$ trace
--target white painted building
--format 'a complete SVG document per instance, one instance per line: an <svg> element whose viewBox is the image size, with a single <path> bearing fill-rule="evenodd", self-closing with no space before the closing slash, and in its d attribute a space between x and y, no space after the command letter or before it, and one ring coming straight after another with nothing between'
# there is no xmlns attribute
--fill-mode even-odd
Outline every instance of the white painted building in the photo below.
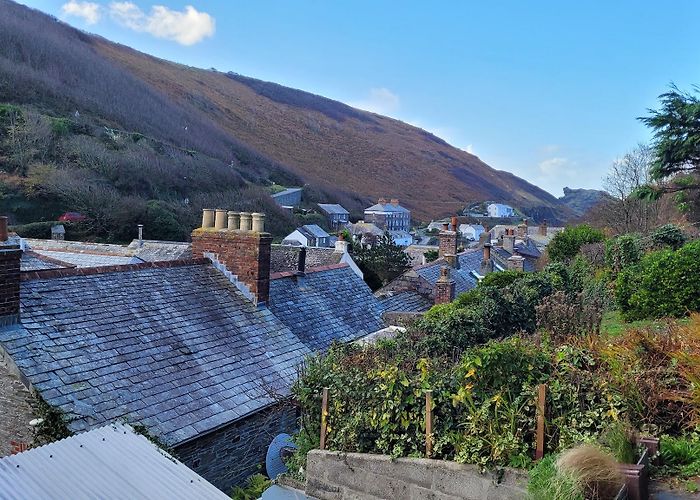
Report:
<svg viewBox="0 0 700 500"><path fill-rule="evenodd" d="M512 217L516 215L514 209L508 205L497 203L493 203L488 205L487 210L489 217Z"/></svg>

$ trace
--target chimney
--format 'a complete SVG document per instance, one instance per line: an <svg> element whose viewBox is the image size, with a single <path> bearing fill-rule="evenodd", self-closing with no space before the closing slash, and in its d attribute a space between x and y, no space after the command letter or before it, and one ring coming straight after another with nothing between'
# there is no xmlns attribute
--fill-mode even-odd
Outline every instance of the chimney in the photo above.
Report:
<svg viewBox="0 0 700 500"><path fill-rule="evenodd" d="M547 236L547 221L546 219L542 221L539 227L539 234L542 236Z"/></svg>
<svg viewBox="0 0 700 500"><path fill-rule="evenodd" d="M457 252L457 235L456 231L449 231L449 224L443 224L443 230L439 234L439 258L445 258L448 256L455 256Z"/></svg>
<svg viewBox="0 0 700 500"><path fill-rule="evenodd" d="M298 253L298 259L296 275L301 276L305 276L306 257L307 251L306 247L302 246Z"/></svg>
<svg viewBox="0 0 700 500"><path fill-rule="evenodd" d="M143 229L144 225L142 224L138 224L138 243L140 248L143 244Z"/></svg>
<svg viewBox="0 0 700 500"><path fill-rule="evenodd" d="M215 213L215 217L214 228L218 230L227 228L227 211L223 209L216 209Z"/></svg>
<svg viewBox="0 0 700 500"><path fill-rule="evenodd" d="M202 228L213 228L214 226L214 210L212 209L203 209Z"/></svg>
<svg viewBox="0 0 700 500"><path fill-rule="evenodd" d="M452 230L456 232L458 231L458 219L456 216L452 216L451 218Z"/></svg>
<svg viewBox="0 0 700 500"><path fill-rule="evenodd" d="M257 213L253 214L245 212L240 213L240 227L236 228L236 221L235 212L228 217L228 221L234 226L230 230L227 225L222 228L216 228L212 210L205 209L203 215L203 222L211 225L196 229L192 233L192 252L194 257L201 257L207 253L215 254L218 261L226 266L231 273L238 276L239 280L247 285L254 297L257 304L264 304L269 298L270 257L272 237L269 233L264 232L264 214ZM256 230L252 231L253 219ZM228 215L222 210L223 215Z"/></svg>
<svg viewBox="0 0 700 500"><path fill-rule="evenodd" d="M521 239L525 239L527 235L527 226L528 225L523 222L517 226L517 233L519 238Z"/></svg>
<svg viewBox="0 0 700 500"><path fill-rule="evenodd" d="M490 273L493 269L493 265L491 259L491 243L485 243L483 249L483 255L481 264L480 269L480 275L485 276Z"/></svg>
<svg viewBox="0 0 700 500"><path fill-rule="evenodd" d="M525 259L519 255L514 255L507 259L507 269L512 270L523 272L524 270L524 263Z"/></svg>
<svg viewBox="0 0 700 500"><path fill-rule="evenodd" d="M348 252L348 243L349 242L345 241L343 233L340 233L336 242L335 243L335 253L339 253L343 254Z"/></svg>
<svg viewBox="0 0 700 500"><path fill-rule="evenodd" d="M455 281L450 278L450 269L447 267L442 267L440 271L440 275L434 287L434 304L443 304L452 302L455 297Z"/></svg>
<svg viewBox="0 0 700 500"><path fill-rule="evenodd" d="M4 326L17 323L19 320L20 306L20 263L22 252L20 248L18 237L9 238L8 229L8 218L2 215L0 218L0 325Z"/></svg>
<svg viewBox="0 0 700 500"><path fill-rule="evenodd" d="M227 230L236 230L240 229L240 212L234 211L228 211L228 217Z"/></svg>
<svg viewBox="0 0 700 500"><path fill-rule="evenodd" d="M509 252L509 253L513 253L514 250L515 240L514 230L506 229L506 233L503 236L503 249Z"/></svg>
<svg viewBox="0 0 700 500"><path fill-rule="evenodd" d="M391 205L395 206L395 207L399 205L399 200L397 199L391 199Z"/></svg>
<svg viewBox="0 0 700 500"><path fill-rule="evenodd" d="M58 224L51 227L51 238L52 240L63 241L65 238L65 228L62 224Z"/></svg>

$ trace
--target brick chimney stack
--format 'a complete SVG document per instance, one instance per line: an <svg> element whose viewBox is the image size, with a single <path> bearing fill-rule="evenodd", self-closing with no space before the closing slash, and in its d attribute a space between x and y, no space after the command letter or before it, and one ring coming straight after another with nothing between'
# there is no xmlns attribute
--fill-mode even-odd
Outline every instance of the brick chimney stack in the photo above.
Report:
<svg viewBox="0 0 700 500"><path fill-rule="evenodd" d="M450 268L446 267L442 267L440 271L440 276L436 282L434 289L434 304L443 304L452 302L455 297L455 281L450 278Z"/></svg>
<svg viewBox="0 0 700 500"><path fill-rule="evenodd" d="M482 260L480 268L480 275L485 276L490 273L493 269L493 264L491 260L491 243L485 243L483 249L483 253Z"/></svg>
<svg viewBox="0 0 700 500"><path fill-rule="evenodd" d="M443 224L443 229L439 234L439 258L445 258L450 263L452 267L456 267L457 261L456 257L457 251L457 234L456 230L449 230L449 224Z"/></svg>
<svg viewBox="0 0 700 500"><path fill-rule="evenodd" d="M506 233L503 236L503 249L513 254L515 243L515 234L513 229L506 229Z"/></svg>
<svg viewBox="0 0 700 500"><path fill-rule="evenodd" d="M19 238L15 236L10 238L8 231L8 218L2 215L0 218L0 325L16 324L19 320L20 308L20 261L22 253L19 243Z"/></svg>
<svg viewBox="0 0 700 500"><path fill-rule="evenodd" d="M519 255L514 255L507 259L507 266L509 270L513 270L523 272L524 270L524 263L525 259Z"/></svg>
<svg viewBox="0 0 700 500"><path fill-rule="evenodd" d="M219 262L246 284L255 298L256 303L262 304L268 301L269 295L271 243L273 239L269 233L264 232L264 214L243 212L239 213L217 210L216 217L213 210L205 209L203 213L203 226L192 232L192 248L193 256L200 257L207 253L214 254Z"/></svg>
<svg viewBox="0 0 700 500"><path fill-rule="evenodd" d="M542 221L539 227L539 234L542 236L547 236L547 221L546 219Z"/></svg>

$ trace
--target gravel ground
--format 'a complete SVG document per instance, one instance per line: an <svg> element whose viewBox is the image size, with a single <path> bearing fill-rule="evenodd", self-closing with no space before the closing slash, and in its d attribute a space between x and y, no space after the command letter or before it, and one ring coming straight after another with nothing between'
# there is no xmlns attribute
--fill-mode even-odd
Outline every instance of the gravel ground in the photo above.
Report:
<svg viewBox="0 0 700 500"><path fill-rule="evenodd" d="M18 378L10 373L4 361L0 360L0 457L9 455L12 449L10 441L24 442L31 445L32 439L32 430L28 423L35 417L30 403L31 399L30 394Z"/></svg>

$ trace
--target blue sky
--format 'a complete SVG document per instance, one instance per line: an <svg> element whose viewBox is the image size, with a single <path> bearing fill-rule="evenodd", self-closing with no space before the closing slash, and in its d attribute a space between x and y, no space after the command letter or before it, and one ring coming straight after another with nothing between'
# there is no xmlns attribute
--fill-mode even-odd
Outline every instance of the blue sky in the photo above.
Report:
<svg viewBox="0 0 700 500"><path fill-rule="evenodd" d="M563 186L597 188L613 160L650 136L638 120L672 81L683 89L700 82L700 37L697 33L700 3L694 0L665 2L628 1L602 2L446 1L442 2L362 0L209 0L172 1L52 0L22 0L26 4L52 14L77 27L160 57L199 67L236 72L324 95L366 109L392 116L432 131L457 147L471 151L493 167L515 173L560 197Z"/></svg>

